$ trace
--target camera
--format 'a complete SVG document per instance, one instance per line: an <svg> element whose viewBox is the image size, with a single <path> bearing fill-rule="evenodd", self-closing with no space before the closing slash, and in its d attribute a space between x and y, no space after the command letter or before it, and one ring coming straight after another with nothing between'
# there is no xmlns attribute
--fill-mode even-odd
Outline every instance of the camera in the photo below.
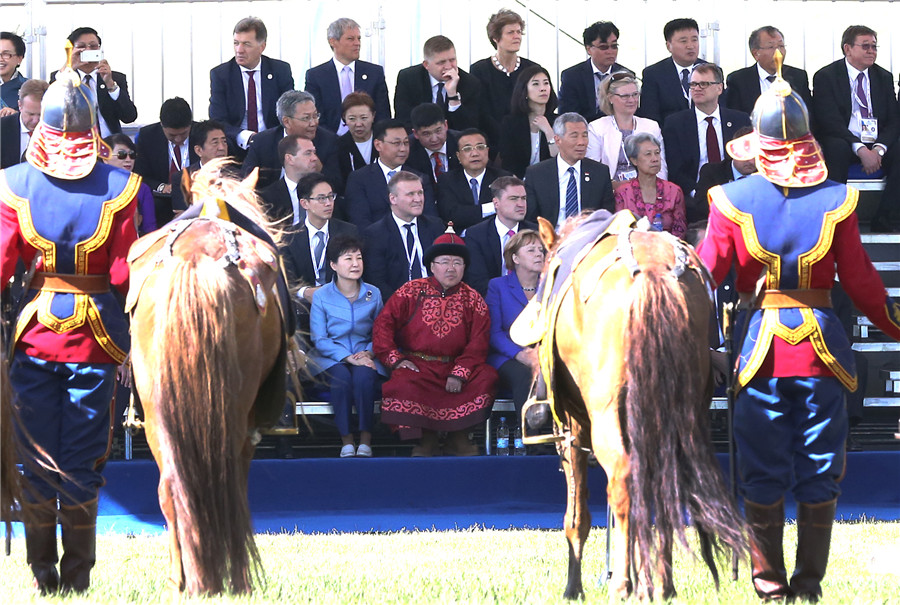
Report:
<svg viewBox="0 0 900 605"><path fill-rule="evenodd" d="M102 48L97 50L86 50L82 51L81 56L81 60L84 62L98 62L104 59L104 54Z"/></svg>

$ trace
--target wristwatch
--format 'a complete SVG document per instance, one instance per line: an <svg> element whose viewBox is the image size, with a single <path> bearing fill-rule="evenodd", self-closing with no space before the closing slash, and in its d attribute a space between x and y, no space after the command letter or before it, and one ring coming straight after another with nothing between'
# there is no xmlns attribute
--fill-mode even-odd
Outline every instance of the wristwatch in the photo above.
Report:
<svg viewBox="0 0 900 605"><path fill-rule="evenodd" d="M457 95L449 96L448 95L447 100L450 101L461 101L461 98L459 94L455 94Z"/></svg>
<svg viewBox="0 0 900 605"><path fill-rule="evenodd" d="M878 155L883 157L885 153L885 149L883 147L879 146L875 146L873 149Z"/></svg>

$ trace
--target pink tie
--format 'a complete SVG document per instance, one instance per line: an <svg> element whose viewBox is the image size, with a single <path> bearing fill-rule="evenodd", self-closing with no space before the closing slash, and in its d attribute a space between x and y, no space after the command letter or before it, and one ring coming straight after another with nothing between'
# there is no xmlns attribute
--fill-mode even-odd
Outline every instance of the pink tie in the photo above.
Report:
<svg viewBox="0 0 900 605"><path fill-rule="evenodd" d="M504 252L507 245L511 238L515 235L515 230L509 229L505 235L502 248ZM514 271L511 269L507 269L506 273L510 274ZM503 253L501 253L501 267L504 261L503 258Z"/></svg>
<svg viewBox="0 0 900 605"><path fill-rule="evenodd" d="M860 72L857 78L856 96L860 106L860 113L862 118L868 118L870 115L867 97L865 92L864 79L864 74Z"/></svg>

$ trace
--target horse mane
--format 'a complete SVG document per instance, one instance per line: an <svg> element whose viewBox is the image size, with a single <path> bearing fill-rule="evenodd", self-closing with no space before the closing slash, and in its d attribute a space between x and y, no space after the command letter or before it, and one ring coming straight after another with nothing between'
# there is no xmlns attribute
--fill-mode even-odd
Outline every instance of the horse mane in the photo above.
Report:
<svg viewBox="0 0 900 605"><path fill-rule="evenodd" d="M285 238L284 220L274 221L270 219L265 210L265 204L255 192L258 172L255 168L247 177L241 180L234 176L234 162L232 158L217 158L201 166L200 170L190 175L186 185L186 200L188 206L198 203L204 203L210 199L227 201L232 207L262 228L271 237L275 244L280 246Z"/></svg>

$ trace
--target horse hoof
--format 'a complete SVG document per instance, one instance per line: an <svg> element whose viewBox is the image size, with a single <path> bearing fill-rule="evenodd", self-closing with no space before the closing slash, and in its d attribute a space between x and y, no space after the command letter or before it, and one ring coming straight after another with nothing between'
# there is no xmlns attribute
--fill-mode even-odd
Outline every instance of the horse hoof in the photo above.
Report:
<svg viewBox="0 0 900 605"><path fill-rule="evenodd" d="M526 412L526 421L530 429L535 430L539 429L547 425L550 419L550 408L548 404L542 404L530 406Z"/></svg>

